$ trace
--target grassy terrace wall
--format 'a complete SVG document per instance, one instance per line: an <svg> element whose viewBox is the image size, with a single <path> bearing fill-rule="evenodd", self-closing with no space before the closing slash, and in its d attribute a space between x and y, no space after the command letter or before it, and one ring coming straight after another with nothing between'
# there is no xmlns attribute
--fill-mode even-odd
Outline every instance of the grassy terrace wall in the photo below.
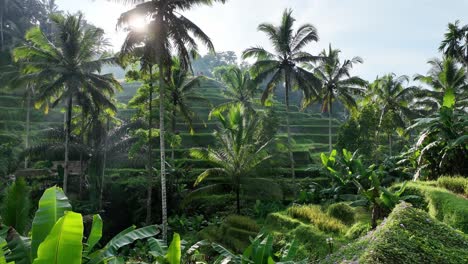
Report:
<svg viewBox="0 0 468 264"><path fill-rule="evenodd" d="M328 150L328 119L322 117L320 113L311 110L301 111L298 106L293 106L290 114L291 122L291 131L294 144L293 148L297 177L316 176L316 172L307 170L310 165L314 163L318 164L318 153ZM183 119L179 118L176 127L182 138L182 143L175 151L176 158L182 159L193 168L194 174L207 167L207 164L188 157L188 150L193 147L203 147L216 144L212 133L217 127L216 121L208 119L208 115L212 107L222 103L226 101L219 86L212 82L208 82L197 89L199 93L208 99L208 103L198 103L192 107L198 118L194 122L195 134L191 135L187 126ZM0 94L0 135L24 138L26 125L26 113L25 98L20 94ZM50 109L47 115L32 106L31 117L31 134L32 144L34 144L35 135L41 130L51 127L63 127L63 114L60 108ZM124 90L116 95L119 102L128 103L140 85L136 83L124 84ZM140 162L129 161L128 163L115 164L113 174L118 169L129 167L135 169L142 168ZM135 113L135 109L119 109L118 117L127 121ZM279 118L285 118L284 104L279 103L274 106ZM280 125L278 137L286 139L286 126ZM333 120L332 132L334 141L336 139L335 134L339 125L339 121ZM287 163L283 169L277 170L287 177L290 173ZM158 152L157 145L154 152ZM298 104L295 101L292 105ZM280 124L284 124L283 120Z"/></svg>

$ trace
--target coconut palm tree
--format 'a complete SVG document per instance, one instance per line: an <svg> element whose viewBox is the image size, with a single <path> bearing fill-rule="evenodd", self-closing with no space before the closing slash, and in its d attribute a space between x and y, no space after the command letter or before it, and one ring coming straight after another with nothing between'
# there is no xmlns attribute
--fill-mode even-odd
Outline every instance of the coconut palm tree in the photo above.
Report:
<svg viewBox="0 0 468 264"><path fill-rule="evenodd" d="M214 134L220 145L216 148L212 148L192 149L190 153L193 158L204 160L212 164L212 168L207 169L199 175L194 185L197 186L208 177L219 176L223 177L224 181L208 185L200 188L192 193L190 198L202 194L219 191L222 191L225 186L229 186L235 193L237 214L240 214L240 197L243 189L250 185L267 186L274 190L274 183L265 179L258 178L258 172L260 165L272 157L268 153L267 148L273 139L266 140L262 137L261 126L261 120L258 115L253 115L241 105L237 104L232 107L226 115L219 112L213 114L219 121L220 127Z"/></svg>
<svg viewBox="0 0 468 264"><path fill-rule="evenodd" d="M191 59L198 47L195 38L200 40L210 51L214 51L213 45L210 39L197 25L179 12L189 10L198 5L210 5L215 2L220 2L224 3L227 0L152 0L148 1L140 0L117 0L115 1L133 4L137 4L135 7L121 15L118 21L119 26L131 25L131 21L136 17L142 17L148 19L148 24L145 30L142 31L136 28L127 28L129 32L122 50L131 52L144 44L145 48L144 58L150 63L158 65L159 71L159 84L160 118L159 127L160 131L161 177L162 205L163 241L167 241L167 209L166 184L165 130L164 116L165 110L165 80L169 78L171 69L173 50L179 58L182 69L190 69Z"/></svg>
<svg viewBox="0 0 468 264"><path fill-rule="evenodd" d="M404 128L409 124L411 120L419 115L416 109L412 108L412 104L415 94L421 94L421 88L416 86L406 86L409 82L409 77L404 75L398 77L394 74L388 74L380 78L378 78L369 86L366 99L378 106L379 106L380 112L379 122L377 132L377 137L382 128L384 119L388 120L390 124L385 124L388 132L389 148L390 155L392 155L392 133L397 127Z"/></svg>
<svg viewBox="0 0 468 264"><path fill-rule="evenodd" d="M456 59L460 63L464 64L467 72L468 70L468 25L463 25L465 26L460 27L458 19L453 23L448 23L448 31L444 35L444 39L440 45L439 50L446 56L452 57Z"/></svg>
<svg viewBox="0 0 468 264"><path fill-rule="evenodd" d="M58 29L57 37L50 41L38 27L30 29L26 35L27 43L15 49L14 54L15 59L23 65L24 79L30 82L35 80L38 84L35 88L37 92L36 105L44 107L46 113L50 107L55 107L63 101L66 105L66 128L64 164L65 170L63 184L63 188L66 193L68 182L68 173L69 151L73 105L73 100L79 96L83 97L94 105L98 105L103 109L116 110L110 98L114 93L116 89L120 89L120 85L111 74L99 75L102 65L114 63L114 59L106 55L103 49L106 45L103 30L83 23L82 14L75 16L69 15L65 16L53 15L51 19Z"/></svg>
<svg viewBox="0 0 468 264"><path fill-rule="evenodd" d="M466 107L468 104L468 79L466 75L466 71L462 68L459 67L454 59L450 57L447 57L442 60L434 59L427 62L431 65L431 68L426 75L416 75L413 79L430 86L433 90L426 90L421 95L417 96L418 99L415 105L424 108L428 109L433 113L442 107L444 95L447 91L453 91L457 98L456 103L457 103L456 107Z"/></svg>
<svg viewBox="0 0 468 264"><path fill-rule="evenodd" d="M314 70L314 74L322 81L322 87L320 95L319 95L322 100L322 112L328 112L329 124L329 149L331 153L333 148L332 143L332 106L333 101L340 101L349 111L354 112L357 110L356 96L364 93L367 82L364 80L356 76L351 76L350 71L355 64L364 62L360 57L354 57L350 60L346 60L340 62L339 57L340 49L332 49L331 44L329 47L328 52L324 49L320 54L323 58L317 67L310 67ZM306 100L306 102L310 102L312 100Z"/></svg>
<svg viewBox="0 0 468 264"><path fill-rule="evenodd" d="M266 100L280 83L284 83L285 89L286 124L287 128L289 158L290 162L292 178L295 179L294 160L292 150L292 141L289 123L289 94L292 89L301 89L306 99L318 95L317 91L320 86L320 80L301 66L304 63L317 61L320 57L312 55L302 50L310 43L318 41L318 36L316 28L310 24L301 25L295 32L293 28L295 20L292 16L292 9L286 9L283 14L281 24L277 26L267 23L259 24L258 30L265 33L269 38L274 50L274 54L261 47L251 47L243 52L243 60L252 57L258 60L252 65L252 70L259 81L268 80L266 88L263 93L262 98L264 104Z"/></svg>
<svg viewBox="0 0 468 264"><path fill-rule="evenodd" d="M250 112L254 112L253 101L256 94L260 91L258 83L252 79L249 71L240 69L238 66L228 66L218 70L214 75L218 76L225 86L223 93L224 96L228 101L217 106L210 112L213 113L218 111L223 112L237 104L241 105Z"/></svg>
<svg viewBox="0 0 468 264"><path fill-rule="evenodd" d="M170 93L170 98L172 111L171 118L171 131L174 135L177 134L176 128L177 114L180 113L188 124L189 125L190 133L194 133L193 124L193 118L197 115L192 111L191 111L189 103L197 101L202 102L207 102L207 100L195 91L195 88L200 87L202 81L207 79L203 76L194 76L188 71L180 67L180 62L176 59L174 59L170 78L167 83L168 90ZM175 158L174 148L171 146L171 158L173 162Z"/></svg>

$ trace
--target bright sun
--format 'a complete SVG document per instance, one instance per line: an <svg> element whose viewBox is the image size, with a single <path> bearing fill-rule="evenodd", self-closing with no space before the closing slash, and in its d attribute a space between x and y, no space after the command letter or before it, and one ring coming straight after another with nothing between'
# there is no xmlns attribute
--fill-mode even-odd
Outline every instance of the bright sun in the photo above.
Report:
<svg viewBox="0 0 468 264"><path fill-rule="evenodd" d="M131 18L129 22L130 27L131 27L137 31L145 31L147 25L147 21L146 21L145 17L141 16L135 16Z"/></svg>

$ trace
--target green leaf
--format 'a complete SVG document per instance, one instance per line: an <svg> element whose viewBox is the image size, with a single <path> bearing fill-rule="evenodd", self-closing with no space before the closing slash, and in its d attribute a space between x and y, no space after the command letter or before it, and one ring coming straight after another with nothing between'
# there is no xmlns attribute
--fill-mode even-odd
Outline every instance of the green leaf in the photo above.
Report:
<svg viewBox="0 0 468 264"><path fill-rule="evenodd" d="M40 245L37 252L38 257L34 260L33 264L81 264L83 247L82 243L83 235L83 220L81 214L72 212L66 212L64 216L58 220L47 237Z"/></svg>
<svg viewBox="0 0 468 264"><path fill-rule="evenodd" d="M93 216L93 221L90 233L87 241L86 252L89 253L99 241L101 239L102 235L103 222L101 218L98 214L97 214Z"/></svg>
<svg viewBox="0 0 468 264"><path fill-rule="evenodd" d="M7 261L5 257L5 251L3 249L7 247L7 243L4 239L0 237L0 264L14 264L14 262L7 262Z"/></svg>
<svg viewBox="0 0 468 264"><path fill-rule="evenodd" d="M169 264L180 264L181 258L181 245L180 236L178 233L174 233L172 241L169 247L166 255L166 259Z"/></svg>
<svg viewBox="0 0 468 264"><path fill-rule="evenodd" d="M8 248L10 251L6 256L7 262L13 262L16 264L29 264L32 262L31 255L31 240L27 237L23 237L18 234L15 229L11 228L8 231L7 239L8 243Z"/></svg>
<svg viewBox="0 0 468 264"><path fill-rule="evenodd" d="M131 244L137 240L144 239L155 236L159 233L157 226L153 225L133 230L129 228L123 231L114 237L105 247L104 256L107 257L112 256L116 256L120 248L127 245Z"/></svg>
<svg viewBox="0 0 468 264"><path fill-rule="evenodd" d="M451 89L447 89L444 95L443 102L443 106L449 108L453 108L453 107L455 104L455 94L454 89L450 88Z"/></svg>
<svg viewBox="0 0 468 264"><path fill-rule="evenodd" d="M44 240L52 229L57 221L64 215L65 211L71 211L71 206L67 198L60 187L51 187L44 192L39 202L39 206L34 218L32 226L32 231L31 254L33 260L37 257L37 251L39 246Z"/></svg>
<svg viewBox="0 0 468 264"><path fill-rule="evenodd" d="M148 244L150 249L154 254L156 256L165 256L167 252L167 247L163 242L152 237L151 236L148 240Z"/></svg>

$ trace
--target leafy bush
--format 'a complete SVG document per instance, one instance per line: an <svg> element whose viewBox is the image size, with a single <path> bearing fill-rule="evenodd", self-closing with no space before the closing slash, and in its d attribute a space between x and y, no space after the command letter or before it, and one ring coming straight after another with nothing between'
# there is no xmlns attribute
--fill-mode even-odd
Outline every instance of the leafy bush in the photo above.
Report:
<svg viewBox="0 0 468 264"><path fill-rule="evenodd" d="M337 203L329 206L327 210L327 214L330 216L340 220L347 225L354 223L355 219L355 213L352 207L345 203Z"/></svg>
<svg viewBox="0 0 468 264"><path fill-rule="evenodd" d="M1 211L1 217L5 225L15 228L17 232L21 234L26 234L30 219L30 189L23 178L17 178L15 182L5 190L5 194L4 198L2 202Z"/></svg>
<svg viewBox="0 0 468 264"><path fill-rule="evenodd" d="M386 220L374 231L347 246L342 248L336 253L322 261L321 263L414 263L447 263L445 264L465 263L468 258L468 236L432 218L425 212L412 207L409 204L403 203L396 207Z"/></svg>
<svg viewBox="0 0 468 264"><path fill-rule="evenodd" d="M294 218L304 220L309 222L316 226L319 229L326 232L331 232L338 233L342 232L345 228L344 224L338 220L329 216L323 212L319 206L313 205L296 205L288 208L287 211L288 215Z"/></svg>
<svg viewBox="0 0 468 264"><path fill-rule="evenodd" d="M368 223L358 222L349 228L345 235L346 238L352 239L356 239L364 235L371 230L371 225Z"/></svg>
<svg viewBox="0 0 468 264"><path fill-rule="evenodd" d="M414 199L408 200L416 207L428 211L430 215L445 223L466 233L468 233L468 203L466 198L456 195L445 189L433 186L421 182L409 183L403 195L411 194L415 194L421 197L420 199Z"/></svg>
<svg viewBox="0 0 468 264"><path fill-rule="evenodd" d="M463 177L454 177L444 176L438 178L437 182L437 186L445 188L455 193L461 194L464 195L468 195L468 179Z"/></svg>
<svg viewBox="0 0 468 264"><path fill-rule="evenodd" d="M249 238L252 237L256 237L258 232L260 231L260 228L254 220L248 217L236 215L231 215L226 217L222 223L218 226L210 226L206 228L199 232L199 236L203 239L222 244L232 250L239 252L243 251L250 243Z"/></svg>
<svg viewBox="0 0 468 264"><path fill-rule="evenodd" d="M45 191L39 202L38 208L33 221L31 231L31 238L20 236L14 228L10 228L6 237L7 241L6 249L9 249L5 255L6 263L22 263L26 264L35 263L67 263L71 264L86 263L100 263L117 261L117 259L124 261L123 257L120 256L119 249L123 247L131 244L138 240L148 238L157 235L158 231L156 226L148 226L143 228L137 229L133 226L124 230L113 238L101 249L97 249L93 250L101 239L103 223L99 215L92 216L92 225L88 234L85 234L83 218L81 214L73 212L68 199L60 188L56 187L51 187ZM83 241L85 236L87 236L84 244Z"/></svg>

